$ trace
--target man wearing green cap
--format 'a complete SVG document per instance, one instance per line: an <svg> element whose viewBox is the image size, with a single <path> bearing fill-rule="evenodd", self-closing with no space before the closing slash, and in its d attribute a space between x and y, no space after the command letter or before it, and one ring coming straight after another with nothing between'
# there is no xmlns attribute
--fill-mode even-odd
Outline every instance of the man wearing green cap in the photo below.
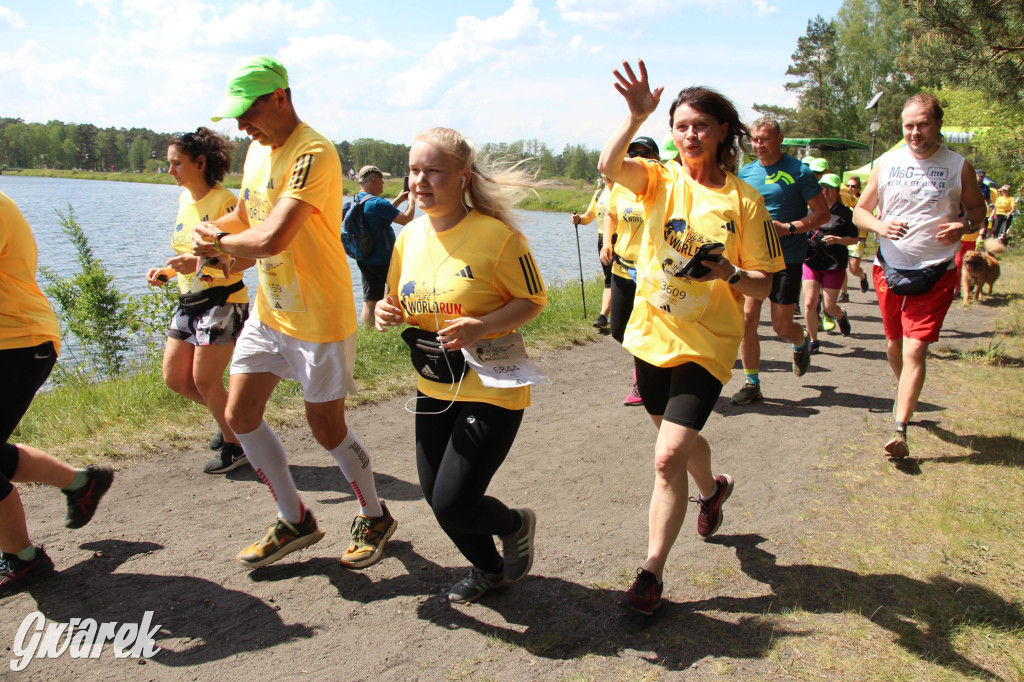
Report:
<svg viewBox="0 0 1024 682"><path fill-rule="evenodd" d="M256 306L237 341L232 361L226 417L261 480L267 484L278 506L278 518L265 537L242 550L236 558L249 568L264 566L320 540L325 535L303 503L292 478L284 448L263 417L268 400L281 379L293 379L302 385L307 419L314 437L334 457L354 492L361 510L351 526L352 542L340 562L348 568L362 568L378 561L397 524L376 494L369 454L345 422L345 396L357 390L353 378L357 323L349 269L339 235L342 218L342 181L340 161L333 144L306 124L295 114L285 66L269 56L246 59L229 77L225 94L212 119L232 118L253 141L247 150L239 201L233 213L194 228L194 252L201 257L228 256L258 259L259 286Z"/></svg>

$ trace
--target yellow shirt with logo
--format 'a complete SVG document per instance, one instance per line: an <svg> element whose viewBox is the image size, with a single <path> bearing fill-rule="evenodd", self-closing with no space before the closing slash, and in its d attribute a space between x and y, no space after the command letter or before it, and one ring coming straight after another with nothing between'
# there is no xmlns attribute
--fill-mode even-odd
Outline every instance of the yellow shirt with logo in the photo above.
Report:
<svg viewBox="0 0 1024 682"><path fill-rule="evenodd" d="M994 214L1007 216L1015 210L1015 201L1014 197L1000 195L996 197L994 204Z"/></svg>
<svg viewBox="0 0 1024 682"><path fill-rule="evenodd" d="M240 196L250 227L256 227L267 219L275 205L282 199L294 198L312 206L314 212L282 253L258 260L259 292L257 299L257 316L262 323L290 337L318 343L338 341L356 332L356 319L350 271L340 237L343 192L340 160L333 144L306 124L301 122L277 150L253 141L247 152Z"/></svg>
<svg viewBox="0 0 1024 682"><path fill-rule="evenodd" d="M15 202L0 191L0 300L3 304L0 308L0 349L32 348L51 340L58 353L60 348L60 327L56 316L36 281L36 273L38 256L36 243L30 227Z"/></svg>
<svg viewBox="0 0 1024 682"><path fill-rule="evenodd" d="M639 253L645 215L643 204L635 194L619 183L613 188L608 204L607 212L614 224L615 245L612 250L618 258L612 260L612 274L627 279L631 277L619 259L631 264L635 262Z"/></svg>
<svg viewBox="0 0 1024 682"><path fill-rule="evenodd" d="M595 212L598 235L603 235L603 229L604 219L610 205L612 189L611 185L606 185L598 196L595 206Z"/></svg>
<svg viewBox="0 0 1024 682"><path fill-rule="evenodd" d="M387 280L389 292L397 296L408 324L436 332L458 317L480 317L500 308L513 299L522 297L544 306L547 300L546 289L525 237L497 219L473 211L454 227L439 234L431 227L428 217L422 216L410 222L397 237ZM529 386L501 389L485 387L474 370L469 369L457 393L449 384L434 382L420 376L417 389L425 395L443 400L482 402L513 410L523 409L531 403ZM509 329L484 338L494 338L516 330Z"/></svg>
<svg viewBox="0 0 1024 682"><path fill-rule="evenodd" d="M729 380L743 334L743 295L722 280L697 282L676 274L703 243L722 242L727 260L743 269L774 273L785 267L780 243L760 193L729 172L722 188L707 188L692 180L681 165L644 161L648 176L648 192L642 197L647 217L637 262L638 273L637 294L622 345L635 356L651 364L666 368L693 361L706 369L724 385Z"/></svg>
<svg viewBox="0 0 1024 682"><path fill-rule="evenodd" d="M198 223L214 220L232 211L237 203L236 196L218 184L198 201L194 201L190 191L184 189L179 196L179 207L171 243L173 250L180 255L192 255L192 235L194 228ZM236 272L227 278L217 277L209 281L203 280L194 273L177 273L177 279L180 294L197 293L214 286L228 286L242 280L243 272ZM243 288L228 297L228 303L249 303L248 289Z"/></svg>

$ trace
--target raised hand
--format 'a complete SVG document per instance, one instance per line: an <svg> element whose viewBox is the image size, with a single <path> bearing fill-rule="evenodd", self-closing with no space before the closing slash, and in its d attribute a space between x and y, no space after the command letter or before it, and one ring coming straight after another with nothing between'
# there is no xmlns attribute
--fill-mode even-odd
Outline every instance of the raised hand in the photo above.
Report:
<svg viewBox="0 0 1024 682"><path fill-rule="evenodd" d="M627 103L632 118L645 119L657 109L664 87L658 87L652 92L649 85L647 71L643 60L638 60L639 78L635 73L629 63L625 59L622 63L623 72L612 70L617 81L614 85L615 89L623 96Z"/></svg>

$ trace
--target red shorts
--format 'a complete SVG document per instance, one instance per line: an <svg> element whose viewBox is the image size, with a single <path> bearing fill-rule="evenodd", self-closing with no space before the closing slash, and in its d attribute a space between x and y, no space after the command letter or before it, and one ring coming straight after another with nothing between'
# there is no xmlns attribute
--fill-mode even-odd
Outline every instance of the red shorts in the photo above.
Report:
<svg viewBox="0 0 1024 682"><path fill-rule="evenodd" d="M884 276L884 269L875 264L873 271L873 280L882 318L886 339L910 338L930 343L937 341L946 314L954 298L954 288L957 282L957 272L955 268L946 271L928 293L915 296L900 296L890 292Z"/></svg>

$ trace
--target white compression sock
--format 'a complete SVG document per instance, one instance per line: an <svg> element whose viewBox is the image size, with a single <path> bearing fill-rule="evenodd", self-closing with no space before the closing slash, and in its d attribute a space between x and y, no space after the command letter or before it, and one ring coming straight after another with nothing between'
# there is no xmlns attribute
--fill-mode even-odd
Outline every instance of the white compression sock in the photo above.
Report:
<svg viewBox="0 0 1024 682"><path fill-rule="evenodd" d="M384 515L376 492L374 478L369 455L362 443L350 427L345 438L335 449L328 451L336 461L353 490L360 505L360 514L367 517L378 517Z"/></svg>
<svg viewBox="0 0 1024 682"><path fill-rule="evenodd" d="M305 509L289 469L285 451L277 436L264 420L257 429L248 433L235 433L246 455L258 476L269 488L277 504L280 517L294 524L302 523L305 513Z"/></svg>

